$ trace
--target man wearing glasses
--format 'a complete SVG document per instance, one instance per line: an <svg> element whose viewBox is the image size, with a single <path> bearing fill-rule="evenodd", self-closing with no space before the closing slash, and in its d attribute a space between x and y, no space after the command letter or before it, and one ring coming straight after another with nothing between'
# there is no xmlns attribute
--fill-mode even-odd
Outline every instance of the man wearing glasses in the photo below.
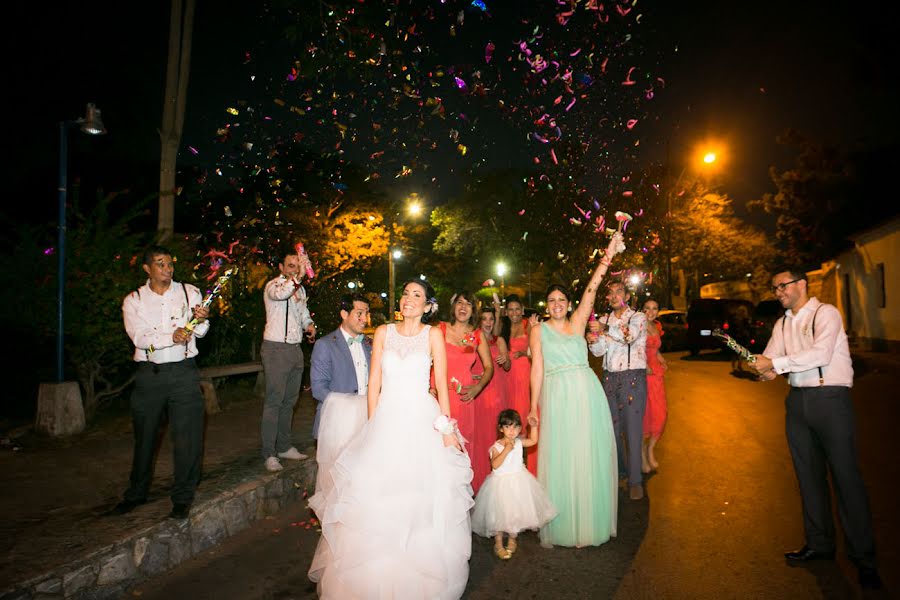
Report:
<svg viewBox="0 0 900 600"><path fill-rule="evenodd" d="M867 494L858 465L854 416L850 390L853 383L853 371L847 338L840 313L836 307L809 297L807 275L801 270L785 269L774 275L772 291L787 312L776 323L766 348L752 366L764 380L774 379L777 373L787 375L791 387L786 402L786 434L801 494L806 542L800 550L784 553L787 560L794 562L833 559L835 554L835 533L832 515L828 475L830 469L850 557L859 568L859 583L866 588L878 588L882 585L876 567L874 542Z"/></svg>

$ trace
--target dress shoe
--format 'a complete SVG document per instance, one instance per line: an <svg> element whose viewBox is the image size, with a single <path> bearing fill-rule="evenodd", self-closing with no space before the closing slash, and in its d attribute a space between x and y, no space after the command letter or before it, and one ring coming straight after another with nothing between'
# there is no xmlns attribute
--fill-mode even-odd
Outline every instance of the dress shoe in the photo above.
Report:
<svg viewBox="0 0 900 600"><path fill-rule="evenodd" d="M283 467L277 457L272 456L267 458L265 462L265 467L267 471L271 472L275 472L282 471Z"/></svg>
<svg viewBox="0 0 900 600"><path fill-rule="evenodd" d="M116 515L123 515L129 513L139 506L145 504L146 500L135 501L129 500L123 500L116 505L110 512Z"/></svg>
<svg viewBox="0 0 900 600"><path fill-rule="evenodd" d="M294 460L303 460L309 457L305 454L300 453L295 447L292 447L285 451L286 452L281 452L276 455L280 458Z"/></svg>
<svg viewBox="0 0 900 600"><path fill-rule="evenodd" d="M175 503L169 515L169 518L180 520L183 520L188 518L190 511L190 504Z"/></svg>
<svg viewBox="0 0 900 600"><path fill-rule="evenodd" d="M816 560L833 560L835 557L835 553L833 550L828 552L812 550L806 544L803 547L795 551L787 552L784 554L785 558L789 560L802 562Z"/></svg>
<svg viewBox="0 0 900 600"><path fill-rule="evenodd" d="M639 500L644 497L644 493L642 485L631 485L630 488L630 498L633 500Z"/></svg>
<svg viewBox="0 0 900 600"><path fill-rule="evenodd" d="M859 583L862 588L871 589L879 589L883 586L877 569L870 567L859 567Z"/></svg>

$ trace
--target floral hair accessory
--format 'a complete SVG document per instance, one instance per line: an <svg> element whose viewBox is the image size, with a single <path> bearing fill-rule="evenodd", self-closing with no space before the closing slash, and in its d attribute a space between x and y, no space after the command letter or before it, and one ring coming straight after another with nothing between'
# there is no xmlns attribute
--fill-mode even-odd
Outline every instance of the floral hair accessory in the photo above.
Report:
<svg viewBox="0 0 900 600"><path fill-rule="evenodd" d="M433 426L435 430L444 435L452 435L458 431L457 420L442 414L435 419L433 423Z"/></svg>

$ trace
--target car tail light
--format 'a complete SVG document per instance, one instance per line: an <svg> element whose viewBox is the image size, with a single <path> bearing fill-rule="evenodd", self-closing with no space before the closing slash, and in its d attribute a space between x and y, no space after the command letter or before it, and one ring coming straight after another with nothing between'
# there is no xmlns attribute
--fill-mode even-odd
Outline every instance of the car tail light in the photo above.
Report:
<svg viewBox="0 0 900 600"><path fill-rule="evenodd" d="M727 321L723 323L722 328L723 330L727 331L729 328L729 324Z"/></svg>

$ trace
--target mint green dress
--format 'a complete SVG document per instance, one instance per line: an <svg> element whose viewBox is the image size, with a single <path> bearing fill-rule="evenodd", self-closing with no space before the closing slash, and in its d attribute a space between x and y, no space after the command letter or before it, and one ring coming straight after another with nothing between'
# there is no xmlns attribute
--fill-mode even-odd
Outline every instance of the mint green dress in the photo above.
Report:
<svg viewBox="0 0 900 600"><path fill-rule="evenodd" d="M540 419L540 441L538 445L538 479L560 514L540 530L541 544L579 547L603 544L616 535L618 491L617 487L618 473L616 448L610 412L604 391L596 375L588 365L586 340L581 336L559 334L547 324L541 324L541 339L544 369L544 377L539 401Z"/></svg>

